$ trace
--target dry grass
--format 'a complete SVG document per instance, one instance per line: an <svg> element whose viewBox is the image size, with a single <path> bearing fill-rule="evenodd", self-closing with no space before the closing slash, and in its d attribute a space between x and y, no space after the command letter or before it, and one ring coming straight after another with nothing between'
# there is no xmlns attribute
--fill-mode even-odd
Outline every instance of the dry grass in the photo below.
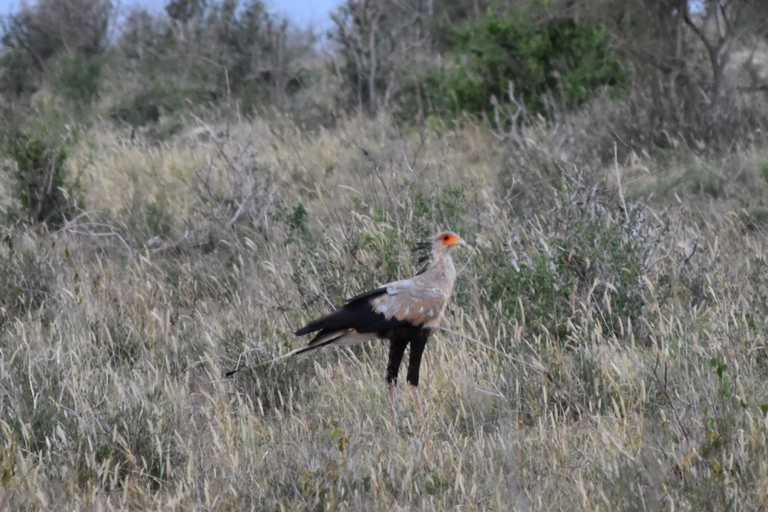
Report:
<svg viewBox="0 0 768 512"><path fill-rule="evenodd" d="M627 166L625 182L666 166L665 180L653 173L624 189L631 204L642 203L652 187L659 199L642 209L645 220L628 230L615 191L614 169L570 170L554 161L536 177L510 171L508 149L477 125L444 126L422 133L403 133L385 120L348 119L336 130L304 133L288 121L234 125L218 144L190 134L158 147L124 139L106 127L95 128L73 154L72 166L80 171L88 212L55 234L21 225L5 229L1 257L0 413L0 508L11 510L209 509L222 510L450 510L761 510L768 498L766 332L768 317L768 244L757 212L766 198L760 170L766 159L755 151L726 163L705 163L714 174L758 181L727 181L720 196L689 182L678 166L649 161ZM383 372L387 349L381 342L272 365L262 364L304 342L290 334L296 326L363 288L416 271L411 244L444 226L464 233L475 248L457 258L462 273L448 322L427 347L422 390L428 428L423 435L404 385L398 390L399 424L390 425ZM621 317L622 269L610 267L626 247L643 266L632 283L643 314ZM571 297L546 300L546 285L574 290ZM223 373L240 365L255 365L229 379ZM584 274L558 262L575 262L584 259ZM619 248L589 246L589 240L608 240ZM527 275L526 268L545 259L549 264ZM513 273L511 247L523 269ZM546 282L551 267L559 278Z"/></svg>

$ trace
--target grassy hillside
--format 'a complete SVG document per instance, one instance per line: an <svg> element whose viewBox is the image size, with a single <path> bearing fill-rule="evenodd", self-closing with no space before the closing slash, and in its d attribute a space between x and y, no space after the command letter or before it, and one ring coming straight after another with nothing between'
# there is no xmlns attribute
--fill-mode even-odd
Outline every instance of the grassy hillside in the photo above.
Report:
<svg viewBox="0 0 768 512"><path fill-rule="evenodd" d="M466 120L421 131L399 127L382 119L342 118L337 128L308 132L285 118L207 127L189 118L180 133L159 146L106 123L82 129L68 155L68 182L88 207L56 229L18 222L4 227L0 261L0 509L9 510L308 510L760 510L768 494L767 412L768 242L768 156L755 146L722 158L671 151L650 157L631 155L614 164L566 164L544 129L502 142L482 126ZM391 426L383 376L387 347L381 341L268 365L270 360L304 343L290 332L366 287L413 274L419 266L411 247L441 228L457 230L473 247L455 256L460 274L447 322L427 346L421 387L428 430L422 434L404 383L396 390L399 424ZM7 212L21 208L7 172L0 197ZM228 379L226 371L252 366Z"/></svg>

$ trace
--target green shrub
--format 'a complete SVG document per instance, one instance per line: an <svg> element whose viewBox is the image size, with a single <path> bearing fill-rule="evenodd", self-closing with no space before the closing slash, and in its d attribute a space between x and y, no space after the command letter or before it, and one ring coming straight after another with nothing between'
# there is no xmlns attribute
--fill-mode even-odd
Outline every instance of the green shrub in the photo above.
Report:
<svg viewBox="0 0 768 512"><path fill-rule="evenodd" d="M61 58L59 71L56 82L62 94L66 99L79 106L90 104L98 95L101 77L102 61L96 58L88 59L80 53L75 53Z"/></svg>
<svg viewBox="0 0 768 512"><path fill-rule="evenodd" d="M154 82L147 87L138 91L130 98L116 105L109 113L111 118L127 123L134 127L138 127L158 122L161 115L172 113L181 109L188 100L197 103L211 102L214 98L211 94L202 89L180 87L170 82Z"/></svg>
<svg viewBox="0 0 768 512"><path fill-rule="evenodd" d="M73 195L76 203L78 199L77 186L69 186L65 183L67 175L66 161L67 157L66 150L42 136L29 133L20 132L8 138L3 153L15 162L14 174L16 183L16 191L22 210L35 222L58 226L63 223L68 213L76 206L70 199Z"/></svg>
<svg viewBox="0 0 768 512"><path fill-rule="evenodd" d="M21 50L17 49L4 51L0 57L0 94L12 98L17 98L34 92L34 86L32 72L32 63L28 54Z"/></svg>
<svg viewBox="0 0 768 512"><path fill-rule="evenodd" d="M552 211L528 219L516 230L520 237L515 241L510 241L507 248L490 250L482 257L490 270L480 288L487 289L487 299L490 305L500 304L503 314L535 332L547 332L561 339L583 329L622 334L641 317L646 303L643 283L659 241L660 226L648 223L641 210L630 206L626 215L618 207L609 205L607 197L593 190L574 191L564 178L563 197Z"/></svg>
<svg viewBox="0 0 768 512"><path fill-rule="evenodd" d="M570 19L553 21L542 26L519 21L520 15L514 11L506 16L498 16L490 10L484 18L461 29L449 32L447 37L452 48L446 56L446 64L438 72L425 77L422 86L433 109L455 115L461 112L481 113L490 111L492 96L501 102L509 99L509 83L513 84L515 97L524 102L529 112L546 115L551 101L560 108L571 109L583 103L597 89L604 86L618 87L626 82L627 75L610 49L610 37L608 31L596 26L577 23Z"/></svg>

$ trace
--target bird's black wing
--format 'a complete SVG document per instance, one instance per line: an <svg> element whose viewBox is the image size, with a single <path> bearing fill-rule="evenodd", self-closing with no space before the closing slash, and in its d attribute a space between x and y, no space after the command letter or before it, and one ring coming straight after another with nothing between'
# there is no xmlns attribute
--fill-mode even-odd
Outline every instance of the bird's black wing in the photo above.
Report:
<svg viewBox="0 0 768 512"><path fill-rule="evenodd" d="M384 294L387 292L387 286L383 286L378 288L365 292L349 299L345 303L345 307L354 305L356 303L364 301L368 303L371 299Z"/></svg>
<svg viewBox="0 0 768 512"><path fill-rule="evenodd" d="M341 308L327 315L309 323L295 332L299 336L314 332L320 331L310 343L331 333L344 330L353 329L360 333L370 333L379 332L408 324L408 320L399 320L393 317L388 319L384 314L374 310L371 300L387 292L387 287L382 287L364 293L352 298Z"/></svg>

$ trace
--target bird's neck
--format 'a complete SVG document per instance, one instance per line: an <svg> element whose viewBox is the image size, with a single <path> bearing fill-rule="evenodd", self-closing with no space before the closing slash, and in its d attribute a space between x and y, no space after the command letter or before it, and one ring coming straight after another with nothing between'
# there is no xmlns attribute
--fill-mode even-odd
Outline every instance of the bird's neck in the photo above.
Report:
<svg viewBox="0 0 768 512"><path fill-rule="evenodd" d="M433 264L427 271L430 275L431 279L442 284L448 290L452 289L456 276L456 271L452 259L449 254L445 254L441 255L436 255L433 260Z"/></svg>

